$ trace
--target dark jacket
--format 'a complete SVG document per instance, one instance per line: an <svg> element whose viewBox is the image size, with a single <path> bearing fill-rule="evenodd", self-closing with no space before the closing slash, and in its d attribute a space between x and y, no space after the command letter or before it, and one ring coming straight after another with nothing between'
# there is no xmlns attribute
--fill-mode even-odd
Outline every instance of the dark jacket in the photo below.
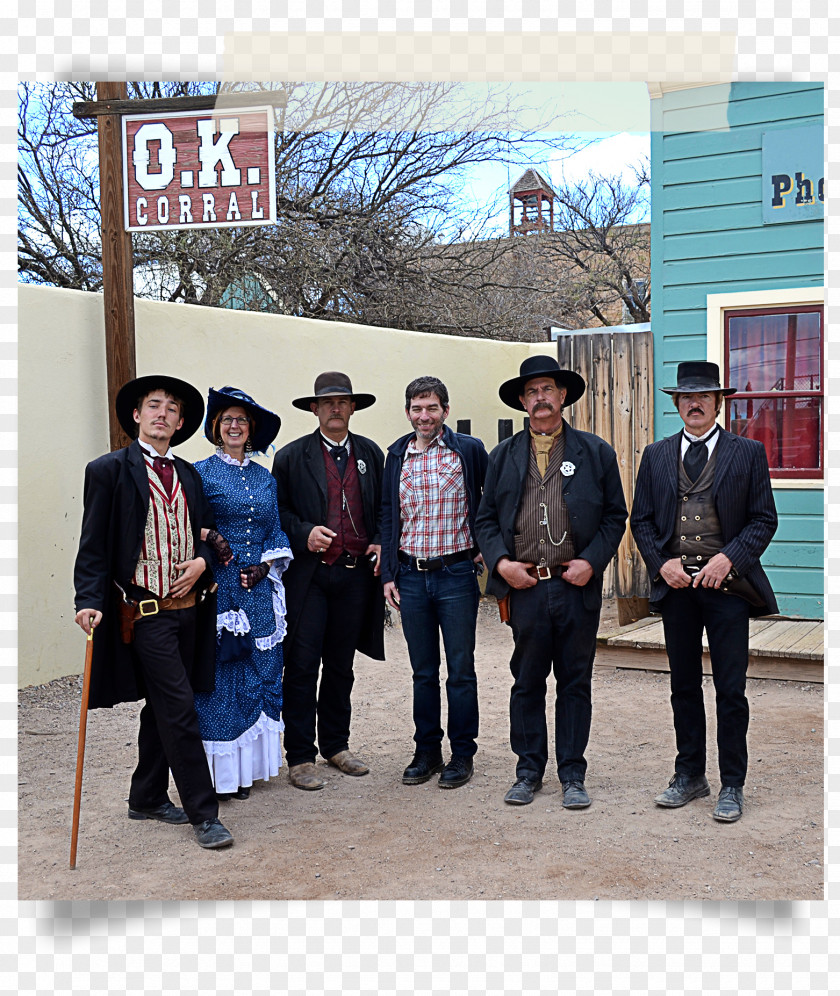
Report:
<svg viewBox="0 0 840 996"><path fill-rule="evenodd" d="M287 606L287 625L286 646L292 641L312 577L321 560L320 555L308 551L307 540L313 528L326 523L327 509L327 484L320 430L290 442L278 451L273 462L272 473L277 483L279 515L282 527L289 538L294 558L284 575ZM350 433L353 457L364 464L364 473L358 467L365 527L370 543L380 544L380 502L384 456L377 444L365 437ZM376 585L357 649L369 657L384 661L384 598L380 586Z"/></svg>
<svg viewBox="0 0 840 996"><path fill-rule="evenodd" d="M124 701L134 701L144 697L144 690L135 669L131 645L122 644L119 633L118 601L121 597L112 582L116 579L124 588L133 578L141 551L150 498L148 476L141 448L136 441L125 448L105 455L88 464L85 471L83 520L74 573L76 611L87 608L103 611L102 621L94 635L89 708L108 707ZM200 529L214 526L214 515L204 495L200 477L192 465L176 456L174 463L187 503L196 557L202 556L209 567L196 586L199 590L212 584L212 555L209 547L200 541ZM216 602L213 594L202 602L198 612L196 657L192 679L194 690L212 691L214 687Z"/></svg>
<svg viewBox="0 0 840 996"><path fill-rule="evenodd" d="M382 584L397 580L399 570L398 554L402 529L399 495L402 466L408 443L417 436L413 432L405 435L389 446L386 460L382 504ZM442 435L443 442L460 456L467 495L468 517L470 532L477 546L475 519L480 500L488 462L488 455L482 441L468 435L454 432L444 424Z"/></svg>
<svg viewBox="0 0 840 996"><path fill-rule="evenodd" d="M563 498L567 508L577 557L587 561L592 566L593 576L584 587L584 605L592 610L600 607L603 572L615 554L624 533L627 511L614 450L599 436L571 428L564 420L563 429L565 440L564 461L574 465L574 473L564 477ZM531 445L529 432L525 429L499 444L491 453L483 497L477 516L477 540L489 572L487 592L501 598L509 592L509 587L496 571L496 565L503 556L516 560L514 533L516 520L528 471Z"/></svg>
<svg viewBox="0 0 840 996"><path fill-rule="evenodd" d="M721 429L715 449L716 459L712 495L722 529L724 544L722 551L731 561L738 574L750 581L766 604L764 608L749 607L752 615L774 614L778 611L776 600L759 560L776 531L777 519L765 448L759 441L748 439ZM666 550L676 527L681 431L675 435L648 445L643 453L637 477L631 520L633 536L651 576L650 606L656 610L670 588L658 573L663 564L673 556Z"/></svg>

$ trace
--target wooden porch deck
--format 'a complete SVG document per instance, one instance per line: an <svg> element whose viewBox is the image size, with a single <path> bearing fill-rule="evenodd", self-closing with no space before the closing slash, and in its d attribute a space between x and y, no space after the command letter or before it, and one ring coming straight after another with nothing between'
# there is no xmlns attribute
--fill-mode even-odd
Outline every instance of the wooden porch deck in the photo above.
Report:
<svg viewBox="0 0 840 996"><path fill-rule="evenodd" d="M806 620L775 617L751 619L750 628L748 677L823 683L824 647L824 622L820 620ZM668 662L665 648L662 620L658 617L648 617L626 626L600 632L594 666L668 671ZM703 660L704 673L711 674L707 640L704 632L703 645L704 649Z"/></svg>

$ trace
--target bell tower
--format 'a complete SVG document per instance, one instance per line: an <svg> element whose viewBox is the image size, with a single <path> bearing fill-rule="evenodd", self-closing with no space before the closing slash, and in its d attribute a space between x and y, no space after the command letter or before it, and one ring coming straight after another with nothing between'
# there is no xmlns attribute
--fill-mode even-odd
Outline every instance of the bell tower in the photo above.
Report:
<svg viewBox="0 0 840 996"><path fill-rule="evenodd" d="M557 196L550 185L536 170L528 168L510 189L510 235L525 235L545 231L554 231L553 199ZM519 216L517 220L517 208Z"/></svg>

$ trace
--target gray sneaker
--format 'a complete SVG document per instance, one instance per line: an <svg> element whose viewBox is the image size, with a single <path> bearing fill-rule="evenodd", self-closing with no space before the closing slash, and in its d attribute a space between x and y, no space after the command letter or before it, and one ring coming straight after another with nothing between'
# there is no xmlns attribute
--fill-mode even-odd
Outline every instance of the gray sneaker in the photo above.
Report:
<svg viewBox="0 0 840 996"><path fill-rule="evenodd" d="M654 798L654 802L659 806L666 808L679 808L694 799L709 796L710 788L705 775L690 776L683 773L676 773L670 780L668 788Z"/></svg>
<svg viewBox="0 0 840 996"><path fill-rule="evenodd" d="M215 818L203 822L193 827L198 844L203 848L214 849L225 847L233 844L233 836L224 826L219 819Z"/></svg>

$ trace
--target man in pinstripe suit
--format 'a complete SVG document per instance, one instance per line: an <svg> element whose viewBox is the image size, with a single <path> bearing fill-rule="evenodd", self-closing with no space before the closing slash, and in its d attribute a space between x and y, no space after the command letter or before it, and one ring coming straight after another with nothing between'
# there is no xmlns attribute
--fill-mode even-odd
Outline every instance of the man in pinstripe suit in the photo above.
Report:
<svg viewBox="0 0 840 996"><path fill-rule="evenodd" d="M631 530L651 576L651 607L662 614L671 678L671 696L677 747L675 773L667 789L654 798L657 805L671 809L711 793L706 776L706 733L702 678L702 633L706 629L716 695L717 737L721 789L713 815L718 821L733 822L741 818L747 763L748 702L745 695L750 617L777 613L776 600L759 560L776 531L777 521L764 445L724 430L716 422L724 397L736 391L720 386L718 365L706 362L682 362L677 369L677 387L661 389L671 395L685 427L678 434L646 446L640 465L631 516Z"/></svg>

